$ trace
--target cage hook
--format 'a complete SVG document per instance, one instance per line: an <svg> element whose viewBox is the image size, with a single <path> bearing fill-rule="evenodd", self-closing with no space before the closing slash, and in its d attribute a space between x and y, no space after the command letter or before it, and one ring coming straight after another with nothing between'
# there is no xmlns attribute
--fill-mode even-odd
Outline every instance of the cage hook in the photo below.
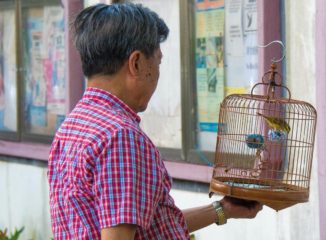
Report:
<svg viewBox="0 0 326 240"><path fill-rule="evenodd" d="M289 97L289 101L291 98L291 93L289 89L286 86L282 85L282 82L278 83L275 81L278 79L282 79L282 76L276 71L277 67L276 62L280 62L284 59L286 54L285 53L286 48L282 41L278 40L275 40L265 45L258 45L258 47L265 48L275 43L280 44L282 47L282 57L278 59L273 58L271 59L271 63L270 70L266 72L265 73L262 78L262 82L261 83L257 83L252 87L251 92L251 96L253 96L253 92L255 88L259 85L264 85L268 87L267 90L267 98L268 102L272 97L272 99L274 98L275 88L278 87L284 88L288 91Z"/></svg>
<svg viewBox="0 0 326 240"><path fill-rule="evenodd" d="M275 60L274 56L271 60L272 64L273 63L281 62L285 57L285 54L286 50L285 46L282 41L278 40L275 40L265 45L258 45L258 47L263 48L265 48L271 45L272 44L277 43L281 45L282 47L282 57L276 60Z"/></svg>

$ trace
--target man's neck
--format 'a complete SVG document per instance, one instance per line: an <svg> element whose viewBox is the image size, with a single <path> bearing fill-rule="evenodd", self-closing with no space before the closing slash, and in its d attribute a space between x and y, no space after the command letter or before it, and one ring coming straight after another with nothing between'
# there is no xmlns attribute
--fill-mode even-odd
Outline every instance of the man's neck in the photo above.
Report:
<svg viewBox="0 0 326 240"><path fill-rule="evenodd" d="M111 93L112 94L121 100L137 113L136 105L133 96L131 96L132 92L127 89L126 78L120 75L109 76L101 75L97 75L87 80L87 87L92 87L101 89Z"/></svg>

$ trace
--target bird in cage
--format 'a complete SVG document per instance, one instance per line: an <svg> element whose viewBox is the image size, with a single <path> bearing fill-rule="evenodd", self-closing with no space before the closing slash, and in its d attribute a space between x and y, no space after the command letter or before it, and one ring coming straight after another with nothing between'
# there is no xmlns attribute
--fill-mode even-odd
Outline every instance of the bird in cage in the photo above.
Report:
<svg viewBox="0 0 326 240"><path fill-rule="evenodd" d="M266 121L270 127L276 130L283 131L287 133L289 133L291 129L289 125L284 119L275 117L270 117L265 115L258 112L257 114L260 116L262 116Z"/></svg>
<svg viewBox="0 0 326 240"><path fill-rule="evenodd" d="M276 117L273 117L267 116L258 112L257 115L262 116L266 121L268 125L271 128L268 132L268 136L270 141L276 141L278 142L286 139L287 138L287 134L289 133L291 129L289 125L284 119Z"/></svg>
<svg viewBox="0 0 326 240"><path fill-rule="evenodd" d="M282 84L282 77L276 70L276 62L281 61L285 55L277 61L273 60L270 70L263 75L261 83L256 83L251 90L251 94L235 94L227 96L221 104L219 111L219 121L225 123L224 131L218 130L214 169L210 186L210 197L214 193L222 194L228 196L258 201L278 211L296 204L308 201L315 136L317 112L311 104L298 100L292 99L290 90ZM267 92L263 95L253 94L256 86L265 86ZM288 97L284 98L277 93L276 88L285 89L288 93ZM279 43L284 47L280 41L273 41ZM238 118L240 121L231 121Z"/></svg>

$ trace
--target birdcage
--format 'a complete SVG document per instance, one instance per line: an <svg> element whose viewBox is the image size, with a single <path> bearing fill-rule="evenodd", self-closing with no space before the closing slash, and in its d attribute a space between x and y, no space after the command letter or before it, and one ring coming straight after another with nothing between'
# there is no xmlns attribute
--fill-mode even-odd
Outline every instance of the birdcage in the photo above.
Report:
<svg viewBox="0 0 326 240"><path fill-rule="evenodd" d="M270 70L263 77L261 83L257 83L252 89L250 94L235 94L227 96L221 104L219 116L219 127L218 131L214 170L210 186L210 192L245 199L256 200L278 211L296 204L308 201L315 133L317 113L313 106L305 102L291 99L291 94L289 89L281 84L281 75L277 73L275 63L273 63ZM255 95L254 90L261 87L267 89L266 95ZM286 91L286 97L279 97L274 93L279 89Z"/></svg>

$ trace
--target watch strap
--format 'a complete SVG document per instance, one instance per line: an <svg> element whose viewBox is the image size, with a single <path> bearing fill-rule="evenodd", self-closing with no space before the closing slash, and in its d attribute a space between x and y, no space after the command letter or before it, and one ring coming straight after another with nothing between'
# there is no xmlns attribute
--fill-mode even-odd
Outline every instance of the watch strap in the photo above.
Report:
<svg viewBox="0 0 326 240"><path fill-rule="evenodd" d="M212 203L213 206L216 213L216 220L217 218L216 224L218 225L222 225L228 222L227 221L227 220L222 206L220 202L218 201L216 201Z"/></svg>

